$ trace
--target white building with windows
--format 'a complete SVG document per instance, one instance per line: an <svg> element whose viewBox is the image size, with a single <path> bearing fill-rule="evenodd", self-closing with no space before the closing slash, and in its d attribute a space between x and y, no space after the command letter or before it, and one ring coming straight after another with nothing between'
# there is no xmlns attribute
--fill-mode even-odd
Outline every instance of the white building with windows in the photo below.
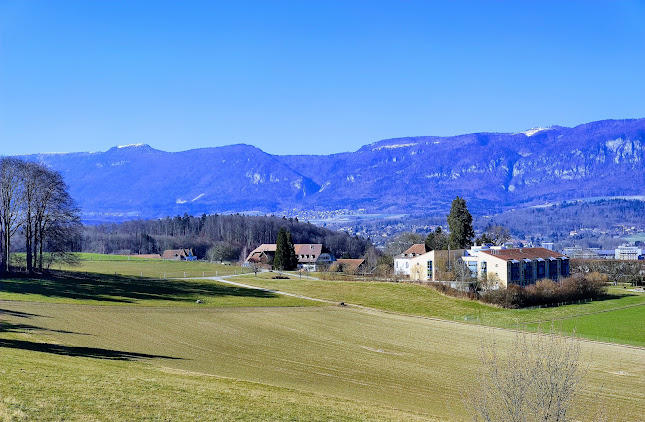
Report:
<svg viewBox="0 0 645 422"><path fill-rule="evenodd" d="M622 245L615 249L615 260L638 260L642 254L642 250L636 246Z"/></svg>
<svg viewBox="0 0 645 422"><path fill-rule="evenodd" d="M405 275L409 276L411 267L410 264L410 260L415 257L419 256L426 253L425 244L421 243L422 244L415 244L413 245L401 254L394 257L394 270L397 275Z"/></svg>
<svg viewBox="0 0 645 422"><path fill-rule="evenodd" d="M452 271L455 265L464 265L470 272L471 277L480 279L489 278L494 274L500 287L506 287L510 284L516 284L522 286L533 284L538 280L548 278L554 280L569 276L569 260L566 256L544 248L513 248L482 246L475 246L468 250L432 251L411 259L411 279L421 281L442 281L442 271Z"/></svg>

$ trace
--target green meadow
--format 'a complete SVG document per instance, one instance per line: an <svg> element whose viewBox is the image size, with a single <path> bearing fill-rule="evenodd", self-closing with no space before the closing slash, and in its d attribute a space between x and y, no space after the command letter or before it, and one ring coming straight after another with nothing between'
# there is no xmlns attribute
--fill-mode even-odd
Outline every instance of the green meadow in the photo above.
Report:
<svg viewBox="0 0 645 422"><path fill-rule="evenodd" d="M514 312L447 297L425 287L414 284L272 279L273 273L232 277L234 281L340 302L363 305L368 308L323 303L201 279L139 278L133 270L155 272L157 264L180 273L190 265L207 263L102 261L97 268L93 259L73 271L59 272L44 280L18 278L0 281L0 420L307 420L362 421L469 420L462 398L477 376L481 341L493 338L501 348L507 347L515 335L512 330L480 325L490 319L490 325L534 324L553 318L561 330L599 331L640 342L634 320L642 317L642 295L623 294L602 302ZM640 398L645 385L645 349L585 340L581 343L583 363L587 369L587 382L578 406L581 410L603 408L616 419L635 420L645 412L645 402ZM614 328L618 324L625 327L623 334Z"/></svg>
<svg viewBox="0 0 645 422"><path fill-rule="evenodd" d="M645 321L645 294L633 292L620 288L609 288L608 298L604 300L549 308L529 309L504 309L474 301L449 297L423 285L406 283L351 281L334 281L307 279L294 276L289 280L280 280L272 279L272 273L262 273L257 276L249 275L234 278L237 281L259 287L287 292L337 302L343 302L398 313L471 323L504 328L516 329L549 327L553 321L556 328L568 333L576 332L577 335L591 339L621 343L645 347L645 330L640 322Z"/></svg>
<svg viewBox="0 0 645 422"><path fill-rule="evenodd" d="M182 278L230 275L244 273L250 273L251 269L243 268L238 266L198 261L149 260L149 259L134 258L129 260L123 256L104 255L92 254L91 259L83 254L82 259L79 267L58 266L52 269L79 272L126 275L133 276L141 276L151 278Z"/></svg>

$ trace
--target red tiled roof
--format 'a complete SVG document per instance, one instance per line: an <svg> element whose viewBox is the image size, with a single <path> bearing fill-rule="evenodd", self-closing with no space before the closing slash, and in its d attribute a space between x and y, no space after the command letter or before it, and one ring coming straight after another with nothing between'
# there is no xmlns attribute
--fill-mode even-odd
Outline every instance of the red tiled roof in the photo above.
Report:
<svg viewBox="0 0 645 422"><path fill-rule="evenodd" d="M528 259L532 260L540 258L544 259L565 257L566 256L545 248L515 248L511 249L487 250L481 251L481 252L507 261L516 260Z"/></svg>
<svg viewBox="0 0 645 422"><path fill-rule="evenodd" d="M409 254L421 255L426 253L425 245L426 244L423 243L419 244L415 244L413 245L405 251L404 250L403 255L411 255Z"/></svg>
<svg viewBox="0 0 645 422"><path fill-rule="evenodd" d="M402 253L398 255L395 256L395 258L400 259L407 259L424 254L426 253L425 246L425 244L421 243L423 244L415 244L410 247Z"/></svg>
<svg viewBox="0 0 645 422"><path fill-rule="evenodd" d="M300 261L300 256L304 255L308 255L314 257L312 262L315 262L322 252L322 244L295 244L294 247L295 252Z"/></svg>

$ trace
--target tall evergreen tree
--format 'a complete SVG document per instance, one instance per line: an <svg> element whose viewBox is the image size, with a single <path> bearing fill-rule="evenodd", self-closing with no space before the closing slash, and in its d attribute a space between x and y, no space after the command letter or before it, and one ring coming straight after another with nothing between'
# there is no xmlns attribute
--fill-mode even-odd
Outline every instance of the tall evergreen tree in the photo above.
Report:
<svg viewBox="0 0 645 422"><path fill-rule="evenodd" d="M450 213L447 217L450 233L448 241L450 247L454 249L459 249L466 248L470 246L475 235L472 223L472 217L466 206L466 201L458 196L452 202Z"/></svg>
<svg viewBox="0 0 645 422"><path fill-rule="evenodd" d="M427 252L434 250L443 250L447 248L448 244L448 238L442 230L441 226L438 226L434 232L430 232L427 237L425 241L425 248Z"/></svg>
<svg viewBox="0 0 645 422"><path fill-rule="evenodd" d="M288 265L286 265L289 259L288 241L287 238L286 231L283 226L279 230L276 245L276 250L274 260L274 266L276 269L283 270L287 269Z"/></svg>
<svg viewBox="0 0 645 422"><path fill-rule="evenodd" d="M287 231L286 235L287 237L287 249L289 253L288 268L288 270L296 270L298 267L298 259L296 254L292 236L290 231Z"/></svg>

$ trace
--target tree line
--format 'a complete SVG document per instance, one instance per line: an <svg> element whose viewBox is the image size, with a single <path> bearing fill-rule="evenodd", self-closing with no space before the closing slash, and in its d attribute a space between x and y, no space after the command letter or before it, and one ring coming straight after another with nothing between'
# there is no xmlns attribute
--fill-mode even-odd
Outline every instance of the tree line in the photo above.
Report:
<svg viewBox="0 0 645 422"><path fill-rule="evenodd" d="M73 243L80 233L80 223L79 210L70 196L62 177L58 172L49 169L41 164L10 157L0 158L0 235L2 239L0 243L0 273L9 272L11 268L11 253L15 250L26 251L25 264L27 272L42 271L45 265L45 255L50 261L54 257L70 259L69 253L74 247ZM15 240L20 245L14 245Z"/></svg>
<svg viewBox="0 0 645 422"><path fill-rule="evenodd" d="M212 260L222 260L233 261L245 258L251 250L264 243L277 243L279 231L282 227L292 235L292 243L321 243L337 257L362 257L371 244L368 240L342 232L334 231L308 223L299 222L297 218L290 218L271 216L219 215L219 214L196 216L185 215L152 220L137 220L83 227L82 250L87 252L106 253L156 254L168 249L191 248L199 258L207 257Z"/></svg>

